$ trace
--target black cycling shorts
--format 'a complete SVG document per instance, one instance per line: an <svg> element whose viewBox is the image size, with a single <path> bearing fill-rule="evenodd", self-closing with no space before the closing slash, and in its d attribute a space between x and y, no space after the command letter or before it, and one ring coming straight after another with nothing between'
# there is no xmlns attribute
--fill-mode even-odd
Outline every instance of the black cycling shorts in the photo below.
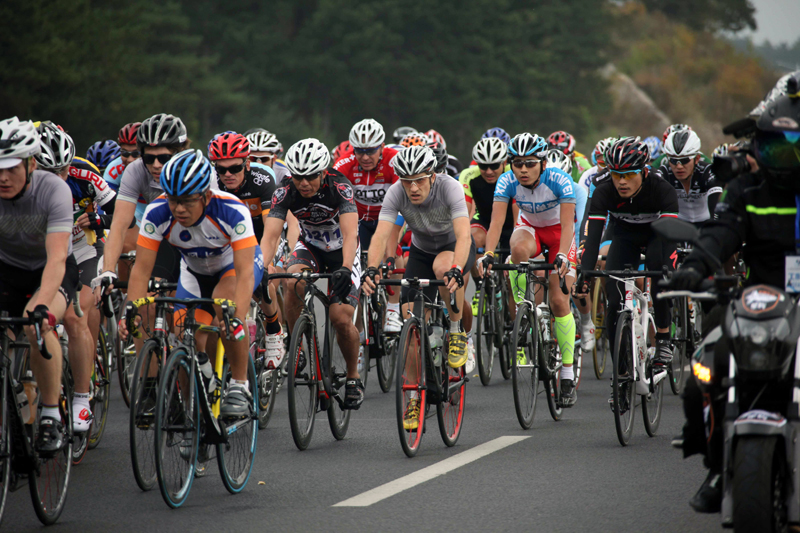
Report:
<svg viewBox="0 0 800 533"><path fill-rule="evenodd" d="M165 238L160 243L156 259L151 276L163 279L171 283L178 283L180 276L180 264L181 256L178 249L169 244Z"/></svg>
<svg viewBox="0 0 800 533"><path fill-rule="evenodd" d="M439 254L445 251L455 251L456 242L454 242L443 247L433 254L425 252L419 249L412 244L410 250L405 269L404 279L410 279L414 278L425 279L437 279L433 269L433 265L436 258ZM461 270L467 275L474 265L476 256L476 249L474 239L471 244L468 260ZM417 293L416 289L410 287L402 287L401 294L401 303L412 303ZM423 287L423 293L429 301L433 301L438 288L435 286Z"/></svg>
<svg viewBox="0 0 800 533"><path fill-rule="evenodd" d="M79 272L79 278L82 284L87 287L91 287L92 280L99 275L98 270L98 266L99 262L102 258L104 251L104 245L102 241L98 240L94 247L96 250L96 256L86 260L78 264Z"/></svg>
<svg viewBox="0 0 800 533"><path fill-rule="evenodd" d="M10 317L22 317L26 306L29 301L40 286L44 267L35 270L21 269L0 261L0 311L7 311ZM79 281L78 266L73 255L67 257L65 273L59 291L65 299L68 307L76 297L76 288Z"/></svg>
<svg viewBox="0 0 800 533"><path fill-rule="evenodd" d="M378 221L369 221L361 220L358 224L358 234L361 248L364 252L368 252L371 243L371 239L377 229Z"/></svg>
<svg viewBox="0 0 800 533"><path fill-rule="evenodd" d="M330 251L324 251L299 239L286 264L287 272L292 265L303 265L315 273L332 273L343 266L343 256L342 249ZM356 252L351 276L352 286L345 303L357 308L359 302L361 270L361 251L359 246ZM338 296L329 292L330 304L342 302Z"/></svg>
<svg viewBox="0 0 800 533"><path fill-rule="evenodd" d="M515 228L513 226L510 228L503 228L497 248L502 249L510 250L510 239ZM483 217L482 218L477 212L470 221L471 228L475 227L480 228L488 234L490 226L490 219ZM500 259L503 260L510 254L507 253L502 253Z"/></svg>

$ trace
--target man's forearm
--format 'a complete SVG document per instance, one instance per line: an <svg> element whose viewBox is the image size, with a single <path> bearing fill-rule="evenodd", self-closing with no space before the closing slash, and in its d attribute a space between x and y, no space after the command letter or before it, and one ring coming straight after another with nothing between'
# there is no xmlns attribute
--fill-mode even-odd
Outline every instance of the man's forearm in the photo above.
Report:
<svg viewBox="0 0 800 533"><path fill-rule="evenodd" d="M357 249L357 236L353 235L348 235L344 237L343 248L343 266L351 270L352 271L355 260L355 256Z"/></svg>
<svg viewBox="0 0 800 533"><path fill-rule="evenodd" d="M36 305L42 304L48 306L50 305L59 289L63 280L65 273L65 259L54 259L47 262L43 271L39 291L37 292Z"/></svg>
<svg viewBox="0 0 800 533"><path fill-rule="evenodd" d="M106 242L103 255L103 271L111 272L115 272L116 268L124 243L124 237L125 229L120 227L123 225L114 218L109 232L109 236Z"/></svg>

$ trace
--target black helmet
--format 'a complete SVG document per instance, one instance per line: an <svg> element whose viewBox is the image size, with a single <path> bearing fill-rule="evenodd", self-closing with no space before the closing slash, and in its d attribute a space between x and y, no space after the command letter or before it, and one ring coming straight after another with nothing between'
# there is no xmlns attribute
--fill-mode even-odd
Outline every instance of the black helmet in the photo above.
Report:
<svg viewBox="0 0 800 533"><path fill-rule="evenodd" d="M411 133L417 133L417 130L411 127L402 126L393 131L393 137L395 144L399 144L402 139L407 135Z"/></svg>
<svg viewBox="0 0 800 533"><path fill-rule="evenodd" d="M756 131L752 144L755 157L766 178L771 180L776 186L796 192L800 192L800 81L796 76L787 81L787 94L768 103L756 123Z"/></svg>
<svg viewBox="0 0 800 533"><path fill-rule="evenodd" d="M442 144L436 141L432 141L425 146L429 147L433 151L435 156L437 160L435 171L438 173L445 173L448 161L448 155L446 149L442 145Z"/></svg>
<svg viewBox="0 0 800 533"><path fill-rule="evenodd" d="M631 172L635 172L643 170L650 160L650 154L648 146L637 137L626 137L618 140L608 147L604 155L604 159L608 169L620 173Z"/></svg>

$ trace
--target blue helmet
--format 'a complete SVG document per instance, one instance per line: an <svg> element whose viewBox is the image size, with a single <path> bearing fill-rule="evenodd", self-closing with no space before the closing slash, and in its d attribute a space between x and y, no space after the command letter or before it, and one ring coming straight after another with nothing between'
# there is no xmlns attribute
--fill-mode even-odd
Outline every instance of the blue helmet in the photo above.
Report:
<svg viewBox="0 0 800 533"><path fill-rule="evenodd" d="M506 144L510 143L511 139L510 135L503 129L499 127L495 127L486 131L482 136L482 138L489 138L493 137L498 138L505 142Z"/></svg>
<svg viewBox="0 0 800 533"><path fill-rule="evenodd" d="M94 143L87 151L86 158L102 171L115 159L120 156L120 149L117 143L111 139Z"/></svg>
<svg viewBox="0 0 800 533"><path fill-rule="evenodd" d="M662 142L659 138L655 136L646 137L642 142L647 145L650 151L650 155L652 160L656 159L661 156Z"/></svg>
<svg viewBox="0 0 800 533"><path fill-rule="evenodd" d="M178 153L170 159L161 172L160 183L165 193L172 196L186 196L196 193L202 193L209 189L211 182L212 168L210 163L200 150L193 150L189 149Z"/></svg>
<svg viewBox="0 0 800 533"><path fill-rule="evenodd" d="M509 144L509 155L512 157L520 157L534 155L544 158L549 148L547 141L538 135L525 132L516 135Z"/></svg>

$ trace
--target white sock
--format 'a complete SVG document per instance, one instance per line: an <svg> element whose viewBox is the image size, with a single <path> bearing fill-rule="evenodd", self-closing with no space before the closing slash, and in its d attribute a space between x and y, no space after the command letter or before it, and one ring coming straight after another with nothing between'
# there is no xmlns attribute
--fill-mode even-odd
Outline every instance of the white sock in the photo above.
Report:
<svg viewBox="0 0 800 533"><path fill-rule="evenodd" d="M397 303L393 303L389 302L387 306L387 311L393 311L398 313L398 315L400 310L400 306L399 302Z"/></svg>
<svg viewBox="0 0 800 533"><path fill-rule="evenodd" d="M450 333L456 333L460 332L460 321L451 321L450 326Z"/></svg>
<svg viewBox="0 0 800 533"><path fill-rule="evenodd" d="M574 375L573 366L571 365L569 366L562 366L561 373L561 379L568 379L572 380L574 379Z"/></svg>
<svg viewBox="0 0 800 533"><path fill-rule="evenodd" d="M248 381L246 380L239 380L231 379L230 382L231 385L240 385L247 389L248 386Z"/></svg>
<svg viewBox="0 0 800 533"><path fill-rule="evenodd" d="M588 313L580 313L581 323L582 327L589 323L591 322L591 314L590 312Z"/></svg>
<svg viewBox="0 0 800 533"><path fill-rule="evenodd" d="M54 407L43 407L41 413L42 418L48 417L59 421L61 417L57 406Z"/></svg>
<svg viewBox="0 0 800 533"><path fill-rule="evenodd" d="M74 393L73 398L73 406L79 406L89 408L90 406L90 393Z"/></svg>

